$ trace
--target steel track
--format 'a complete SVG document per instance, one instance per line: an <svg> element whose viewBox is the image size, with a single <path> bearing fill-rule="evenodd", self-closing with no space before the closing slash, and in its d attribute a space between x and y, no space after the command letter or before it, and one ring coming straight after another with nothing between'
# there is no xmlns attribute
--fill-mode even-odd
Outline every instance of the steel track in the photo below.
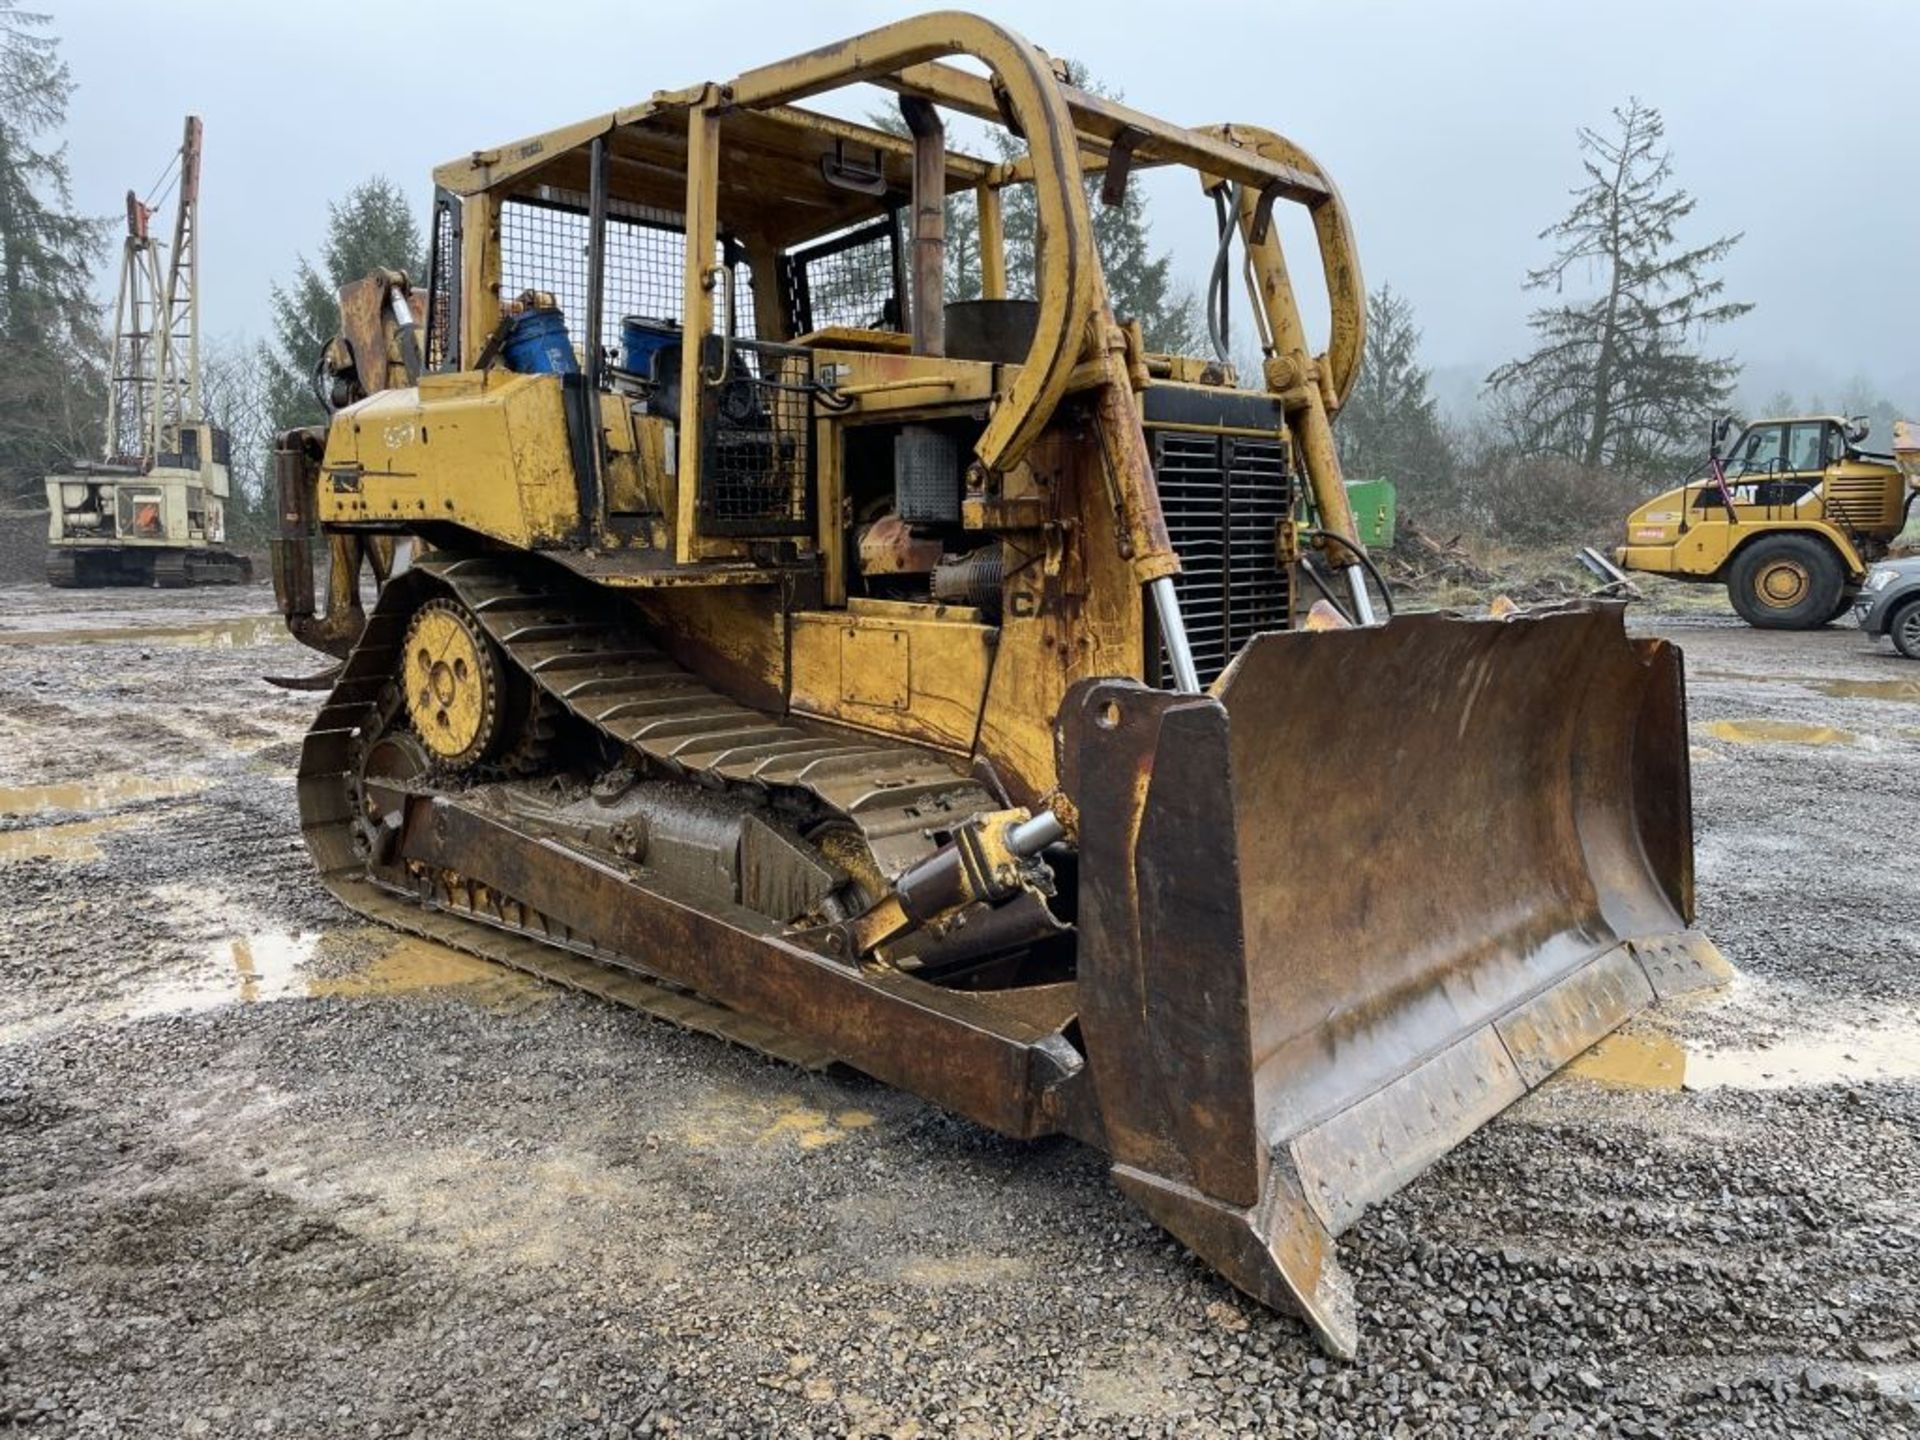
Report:
<svg viewBox="0 0 1920 1440"><path fill-rule="evenodd" d="M818 1044L706 1001L647 972L643 957L610 952L506 896L423 886L413 895L372 877L357 796L359 759L378 737L406 721L395 686L407 624L416 607L434 595L451 595L469 608L507 659L565 711L628 751L646 774L696 778L853 826L864 836L880 870L891 876L932 850L947 828L998 801L946 757L899 742L768 715L726 699L670 659L605 594L533 556L461 557L438 552L388 584L304 743L298 783L303 833L331 894L365 917L812 1069L831 1063L835 1056Z"/></svg>

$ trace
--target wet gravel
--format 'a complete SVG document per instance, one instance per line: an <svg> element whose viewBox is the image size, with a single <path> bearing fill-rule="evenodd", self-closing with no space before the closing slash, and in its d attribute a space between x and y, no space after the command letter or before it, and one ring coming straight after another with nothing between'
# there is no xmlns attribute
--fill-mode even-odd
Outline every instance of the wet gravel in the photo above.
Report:
<svg viewBox="0 0 1920 1440"><path fill-rule="evenodd" d="M47 1436L889 1435L1672 1436L1920 1434L1920 1084L1847 1072L1794 1089L1640 1089L1563 1077L1509 1111L1342 1240L1363 1317L1358 1363L1326 1362L1296 1323L1243 1301L1118 1197L1095 1154L1067 1142L1010 1143L860 1078L808 1075L597 1002L515 981L422 988L378 979L390 943L322 898L300 853L289 773L313 698L268 689L256 676L312 668L272 632L7 645L8 634L56 626L216 626L266 608L265 591L69 594L0 588L0 788L140 777L113 795L0 795L0 1430ZM1662 1029L1692 1047L1755 1047L1868 1027L1920 1036L1920 908L1897 808L1920 777L1920 672L1845 631L1775 637L1709 617L1647 621L1689 650L1703 921L1744 973L1730 996L1661 1016ZM1710 727L1758 720L1848 732L1817 743L1728 739ZM105 821L49 856L31 852L55 830ZM313 978L360 974L367 985L334 991ZM1825 694L1836 680L1888 693Z"/></svg>

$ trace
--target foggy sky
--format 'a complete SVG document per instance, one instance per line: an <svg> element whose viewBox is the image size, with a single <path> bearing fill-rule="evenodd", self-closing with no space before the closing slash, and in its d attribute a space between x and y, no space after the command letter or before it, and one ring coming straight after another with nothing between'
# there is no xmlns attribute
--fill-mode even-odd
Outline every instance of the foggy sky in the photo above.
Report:
<svg viewBox="0 0 1920 1440"><path fill-rule="evenodd" d="M1182 124L1245 120L1288 133L1326 165L1349 204L1368 283L1389 282L1413 301L1439 387L1453 397L1526 344L1524 273L1548 255L1538 233L1560 215L1579 176L1575 134L1633 94L1663 110L1678 180L1700 202L1683 240L1746 232L1723 270L1730 298L1757 302L1752 314L1718 332L1713 347L1745 361L1753 403L1781 387L1835 401L1846 379L1859 374L1908 413L1920 412L1920 264L1920 126L1897 64L1920 52L1920 5L1907 0L1745 0L1581 0L1224 4L984 2L976 6L1055 54L1077 59L1134 105ZM67 135L78 206L118 217L127 188L145 189L166 163L188 109L206 119L202 245L203 324L211 335L267 334L269 284L291 277L297 252L317 253L328 202L376 171L406 186L424 223L434 164L701 80L712 80L929 6L864 0L836 4L582 0L292 4L282 0L50 0L55 27L77 84ZM1211 214L1194 187L1161 179L1151 187L1155 243L1173 249L1181 278L1198 287L1211 256ZM1292 242L1296 278L1311 268L1301 241ZM862 99L829 107L859 115Z"/></svg>

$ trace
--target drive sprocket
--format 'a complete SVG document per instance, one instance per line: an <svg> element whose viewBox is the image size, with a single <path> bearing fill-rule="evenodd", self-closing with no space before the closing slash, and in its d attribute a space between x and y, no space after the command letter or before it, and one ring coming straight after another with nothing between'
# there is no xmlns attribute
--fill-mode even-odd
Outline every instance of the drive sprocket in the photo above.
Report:
<svg viewBox="0 0 1920 1440"><path fill-rule="evenodd" d="M507 728L507 678L499 651L466 607L448 598L434 598L421 605L408 625L401 666L401 685L409 719L426 750L439 762L456 771L480 764L499 750Z"/></svg>

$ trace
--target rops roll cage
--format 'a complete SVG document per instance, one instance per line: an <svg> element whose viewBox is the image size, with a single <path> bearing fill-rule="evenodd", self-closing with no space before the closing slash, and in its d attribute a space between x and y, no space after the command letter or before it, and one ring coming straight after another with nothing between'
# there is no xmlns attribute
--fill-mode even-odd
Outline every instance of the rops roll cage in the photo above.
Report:
<svg viewBox="0 0 1920 1440"><path fill-rule="evenodd" d="M992 407L974 457L988 471L1017 465L1069 391L1096 390L1125 544L1138 579L1152 588L1163 625L1179 626L1169 581L1180 565L1165 537L1123 338L1113 321L1097 261L1084 178L1100 175L1104 203L1119 203L1132 170L1172 165L1194 169L1206 191L1234 200L1262 348L1264 387L1284 408L1335 563L1346 562L1358 607L1371 616L1355 560L1360 551L1329 425L1356 381L1364 345L1365 292L1344 205L1333 183L1308 153L1283 136L1251 126L1179 127L1068 83L1062 66L1008 28L969 13L941 12L899 22L744 73L726 84L701 84L441 167L435 181L463 206L462 231L488 218L468 207L538 180L556 179L587 195L589 263L586 300L588 382L597 384L605 303L605 243L613 170L658 198L672 186L685 228L681 323L689 336L711 334L726 267L716 261L721 203L812 209L812 232L778 237L794 244L875 214L871 197L845 196L866 206L835 213L823 196L780 193L773 172L753 168L762 120L915 160L916 179L927 176L924 143L792 107L796 101L860 82L871 83L916 101L1002 125L1029 144L1028 154L998 165L938 150L933 177L948 193L970 186L978 199L983 298L1005 298L1006 272L999 193L1011 184L1032 184L1037 228L1035 283L1038 316L1029 350ZM1312 353L1291 284L1272 210L1282 200L1305 206L1314 228L1331 307L1325 352ZM462 255L465 306L453 306L462 355L476 355L498 321L498 255L479 245ZM679 432L678 474L699 474L699 427ZM683 486L678 545L682 562L694 558L691 486ZM704 347L686 345L681 358L683 392L698 393ZM722 125L753 128L721 172ZM985 76L946 62L954 56L978 61ZM754 259L756 274L774 258L765 248Z"/></svg>

